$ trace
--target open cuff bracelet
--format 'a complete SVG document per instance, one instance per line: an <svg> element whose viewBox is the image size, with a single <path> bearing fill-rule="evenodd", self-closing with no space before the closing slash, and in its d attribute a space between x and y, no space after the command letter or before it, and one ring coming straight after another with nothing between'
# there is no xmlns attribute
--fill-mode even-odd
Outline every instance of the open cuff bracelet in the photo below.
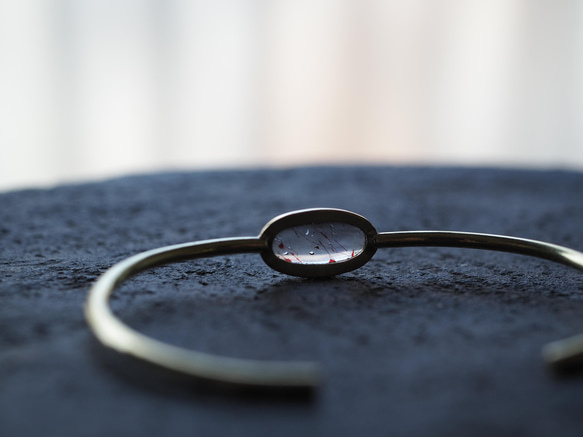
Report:
<svg viewBox="0 0 583 437"><path fill-rule="evenodd" d="M326 277L354 270L365 264L375 253L378 248L391 247L429 246L471 248L515 253L537 257L564 264L583 271L583 253L561 246L528 239L478 233L439 231L377 232L370 222L359 214L337 209L307 209L281 215L271 220L257 237L223 238L178 244L147 251L128 258L114 265L97 280L91 289L85 309L88 324L99 341L106 347L172 371L203 380L244 387L289 388L315 388L319 383L321 375L318 363L308 362L261 361L223 357L185 349L153 339L132 329L115 316L109 305L109 300L116 287L135 274L155 266L194 259L239 253L260 253L266 264L275 270L285 274L304 277ZM560 368L583 362L583 334L544 345L542 353L545 360L550 366Z"/></svg>

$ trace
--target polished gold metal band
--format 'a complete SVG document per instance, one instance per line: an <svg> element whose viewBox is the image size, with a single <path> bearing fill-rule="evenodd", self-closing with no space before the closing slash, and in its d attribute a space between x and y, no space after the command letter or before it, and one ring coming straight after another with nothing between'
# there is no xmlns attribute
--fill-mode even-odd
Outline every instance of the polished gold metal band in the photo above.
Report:
<svg viewBox="0 0 583 437"><path fill-rule="evenodd" d="M260 253L268 265L281 272L299 276L327 276L353 270L367 262L379 248L422 246L454 247L492 250L533 256L564 264L583 271L583 253L561 246L528 239L477 233L440 231L377 232L365 218L347 211L332 209L313 209L293 212L277 217L268 223L259 236L208 240L164 247L137 254L118 263L105 272L92 287L85 308L86 317L91 330L103 345L122 354L126 354L172 371L199 379L241 387L302 388L315 388L321 382L321 372L318 363L302 362L261 361L225 357L188 350L155 340L132 329L115 316L109 305L109 300L116 287L132 276L144 270L166 264L201 258L241 253ZM358 255L345 261L322 264L293 263L274 256L274 241L282 231L302 227L327 226L331 223L342 223L360 230L364 235L365 242ZM543 355L548 364L557 368L583 363L583 334L551 343L544 347Z"/></svg>
<svg viewBox="0 0 583 437"><path fill-rule="evenodd" d="M221 357L209 354L192 351L164 343L146 336L127 326L114 315L108 303L114 289L127 279L143 270L169 263L207 257L240 253L260 252L266 250L266 242L256 237L244 238L218 239L169 246L144 252L122 261L105 272L92 287L85 310L87 320L96 337L103 345L123 354L127 354L170 370L202 379L239 385L256 386L313 386L319 383L319 367L315 363L258 361Z"/></svg>

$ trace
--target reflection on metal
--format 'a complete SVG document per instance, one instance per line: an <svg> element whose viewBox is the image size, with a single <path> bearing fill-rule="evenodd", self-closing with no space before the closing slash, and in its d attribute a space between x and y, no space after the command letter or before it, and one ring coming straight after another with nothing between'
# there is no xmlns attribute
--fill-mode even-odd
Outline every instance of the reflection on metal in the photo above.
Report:
<svg viewBox="0 0 583 437"><path fill-rule="evenodd" d="M259 387L312 389L320 384L320 372L318 363L261 361L223 357L184 349L155 340L130 328L114 315L108 302L115 288L128 278L146 269L165 264L200 258L239 253L260 253L266 263L275 270L288 274L307 277L324 277L351 271L365 264L379 248L422 246L454 247L493 250L533 256L564 264L583 271L583 253L565 247L533 240L504 236L464 232L420 231L377 233L374 227L363 217L348 211L333 209L308 209L284 214L269 222L258 237L247 237L207 240L164 247L137 254L113 266L101 276L91 289L85 311L89 325L98 339L103 345L120 353L127 354L163 368L203 380L241 387ZM548 364L558 368L583 362L583 334L548 344L543 350L543 355Z"/></svg>

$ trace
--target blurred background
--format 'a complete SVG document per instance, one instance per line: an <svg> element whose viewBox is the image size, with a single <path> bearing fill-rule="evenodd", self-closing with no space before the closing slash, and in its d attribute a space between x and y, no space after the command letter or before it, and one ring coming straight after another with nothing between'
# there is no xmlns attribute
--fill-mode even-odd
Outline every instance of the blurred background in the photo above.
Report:
<svg viewBox="0 0 583 437"><path fill-rule="evenodd" d="M341 164L425 164L583 169L583 2L576 0L272 0L0 0L0 190L97 179L159 170Z"/></svg>

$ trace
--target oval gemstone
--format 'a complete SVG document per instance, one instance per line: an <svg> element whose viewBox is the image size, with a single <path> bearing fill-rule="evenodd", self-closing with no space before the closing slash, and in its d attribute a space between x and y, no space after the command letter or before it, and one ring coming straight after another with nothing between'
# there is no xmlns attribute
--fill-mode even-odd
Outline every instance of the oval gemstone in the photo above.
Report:
<svg viewBox="0 0 583 437"><path fill-rule="evenodd" d="M344 223L327 222L304 225L287 228L279 232L273 239L272 249L276 257L284 261L296 264L326 264L346 261L359 255L364 251L366 243L366 237L363 231L357 227Z"/></svg>

